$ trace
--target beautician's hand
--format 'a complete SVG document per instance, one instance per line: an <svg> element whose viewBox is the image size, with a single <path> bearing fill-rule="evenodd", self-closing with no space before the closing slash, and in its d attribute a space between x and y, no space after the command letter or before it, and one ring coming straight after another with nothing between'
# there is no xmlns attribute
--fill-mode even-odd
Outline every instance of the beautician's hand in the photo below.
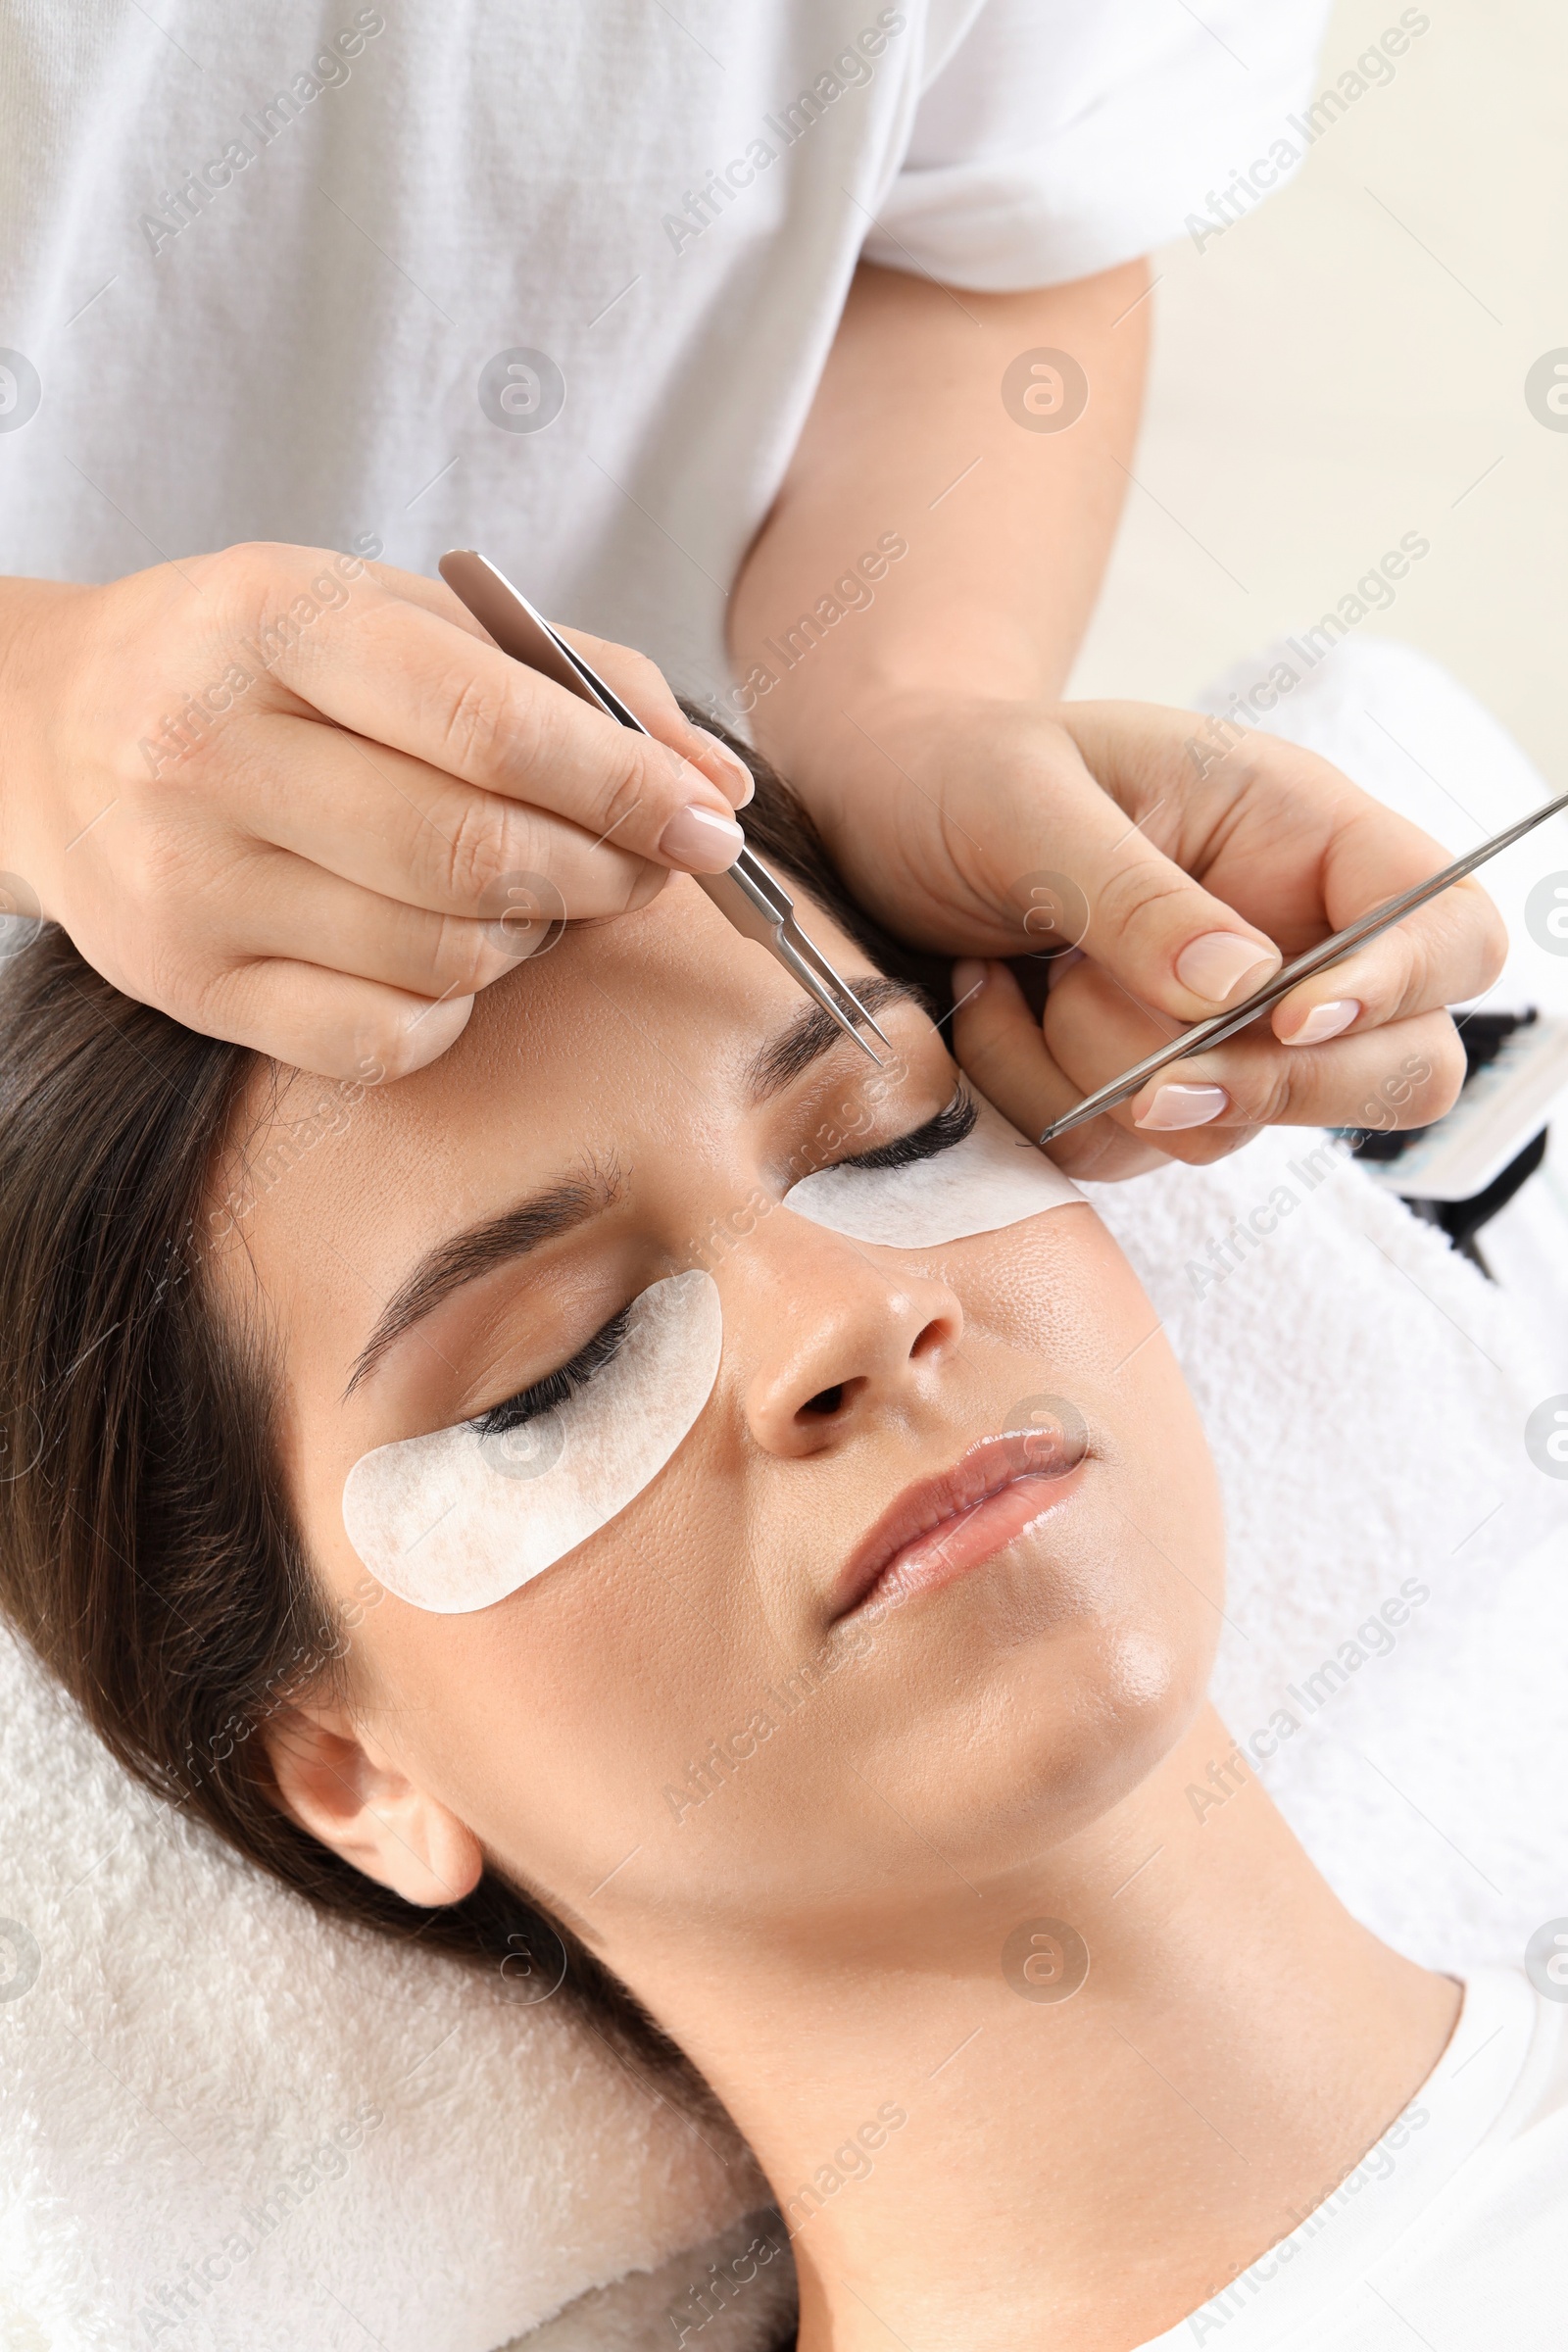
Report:
<svg viewBox="0 0 1568 2352"><path fill-rule="evenodd" d="M1058 944L1039 927L1054 875L1087 905L1086 956L1052 992L1043 1032L1000 969L956 1018L958 1054L1016 1124L1032 1132L1188 1024L1246 993L1288 956L1446 861L1443 852L1314 757L1253 732L1202 767L1215 731L1195 714L1129 703L1064 705L1058 699L1099 591L1134 459L1150 311L1150 271L1139 262L1068 283L1000 295L940 286L916 272L860 266L791 467L729 600L730 646L757 740L801 792L852 885L893 929L955 956L1004 957ZM1480 992L1499 970L1503 930L1478 885L1460 885L1345 965L1296 989L1258 1029L1191 1064L1175 1065L1130 1103L1061 1141L1061 1165L1097 1177L1129 1174L1162 1154L1208 1161L1263 1121L1408 1126L1441 1112L1458 1088L1463 1059L1443 1006ZM1047 404L1067 385L1054 365L1067 353L1082 382L1068 413L1032 430L1015 375L1031 362ZM1032 937L1023 931L1029 889L1040 889Z"/></svg>
<svg viewBox="0 0 1568 2352"><path fill-rule="evenodd" d="M1194 713L1127 702L1046 706L930 696L866 714L863 758L810 804L853 888L906 938L973 959L1083 947L1055 970L1042 1024L1003 963L964 961L956 973L955 1051L979 1085L1023 1131L1034 1132L1178 1032L1257 987L1284 960L1446 862L1447 853L1310 752L1251 731L1221 757ZM1226 1154L1263 1123L1407 1128L1441 1115L1457 1095L1465 1060L1446 1005L1485 991L1502 966L1506 933L1489 898L1468 880L1337 967L1299 985L1261 1022L1220 1048L1166 1068L1125 1104L1073 1132L1052 1150L1065 1170L1101 1180L1134 1174L1167 1156L1202 1163Z"/></svg>
<svg viewBox="0 0 1568 2352"><path fill-rule="evenodd" d="M590 638L575 639L658 739L640 738L502 655L443 584L321 550L255 544L159 566L101 587L0 581L0 910L49 915L113 984L186 1023L325 1076L406 1072L435 1058L465 1026L474 994L546 937L548 916L608 917L650 900L669 869L723 871L741 846L732 813L750 796L751 776L716 740L685 721L659 670L639 654Z"/></svg>

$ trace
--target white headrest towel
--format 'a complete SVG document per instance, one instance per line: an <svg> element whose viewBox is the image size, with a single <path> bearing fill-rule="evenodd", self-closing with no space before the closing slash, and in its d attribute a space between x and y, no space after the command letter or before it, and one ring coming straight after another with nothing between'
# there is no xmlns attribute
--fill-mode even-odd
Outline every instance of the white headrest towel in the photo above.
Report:
<svg viewBox="0 0 1568 2352"><path fill-rule="evenodd" d="M739 2144L705 2124L701 2133L642 2088L560 2005L516 2006L507 1982L321 1919L132 1784L8 1641L0 1657L0 1778L5 1831L0 1911L24 1925L38 1945L37 1982L0 2008L0 2291L38 2319L40 2347L168 2345L174 2352L336 2352L378 2342L390 2352L488 2352L584 2291L703 2238L764 2198ZM30 2340L15 2315L0 2341L16 2352Z"/></svg>
<svg viewBox="0 0 1568 2352"><path fill-rule="evenodd" d="M1352 1910L1412 1957L1452 1970L1500 1958L1519 1965L1530 1932L1564 1909L1568 1782L1558 1763L1568 1676L1568 1487L1542 1475L1524 1450L1524 1422L1542 1398L1563 1390L1512 1301L1320 1136L1274 1130L1197 1179L1175 1169L1129 1186L1086 1188L1152 1294L1214 1444L1228 1518L1229 1584L1212 1693L1228 1727L1325 1874ZM1210 1783L1189 1792L1200 1820L1216 1797Z"/></svg>
<svg viewBox="0 0 1568 2352"><path fill-rule="evenodd" d="M762 2200L758 2179L736 2142L659 2104L559 2002L520 2007L499 1981L322 1921L133 1787L8 1642L0 1641L0 2337L9 2352L487 2352L534 2328L533 2352L625 2352L674 2340L667 2315L719 2256L706 2242ZM1451 1968L1517 1954L1531 1929L1563 1911L1568 1794L1559 1749L1568 1633L1562 1511L1568 1493L1525 1457L1524 1417L1568 1378L1540 1348L1524 1314L1314 1135L1269 1134L1212 1171L1176 1171L1090 1196L1134 1260L1185 1362L1221 1466L1232 1529L1232 1573L1215 1692L1239 1740L1274 1724L1279 1752L1261 1766L1309 1848L1358 1913L1417 1956ZM780 2264L697 2337L707 2352L759 2352L777 2328ZM1399 694L1457 695L1430 666L1397 649ZM1385 1647L1371 1621L1411 1583L1427 1588ZM1272 1200L1274 1230L1219 1252L1220 1280L1209 1248ZM1467 716L1465 803L1480 808L1475 723ZM1378 696L1377 646L1341 648L1372 662L1349 699ZM1485 716L1499 772L1521 758ZM1546 1243L1568 1252L1560 1216Z"/></svg>

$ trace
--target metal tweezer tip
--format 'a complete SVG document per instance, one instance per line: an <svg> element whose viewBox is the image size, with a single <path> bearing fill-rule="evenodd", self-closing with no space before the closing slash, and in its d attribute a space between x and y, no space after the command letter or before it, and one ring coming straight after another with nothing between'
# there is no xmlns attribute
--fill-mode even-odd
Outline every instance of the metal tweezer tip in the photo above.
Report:
<svg viewBox="0 0 1568 2352"><path fill-rule="evenodd" d="M879 1068L883 1059L861 1034L858 1023L864 1021L892 1052L891 1043L847 984L827 967L819 953L792 921L778 930L777 953L804 989ZM819 962L825 967L821 973L815 967Z"/></svg>

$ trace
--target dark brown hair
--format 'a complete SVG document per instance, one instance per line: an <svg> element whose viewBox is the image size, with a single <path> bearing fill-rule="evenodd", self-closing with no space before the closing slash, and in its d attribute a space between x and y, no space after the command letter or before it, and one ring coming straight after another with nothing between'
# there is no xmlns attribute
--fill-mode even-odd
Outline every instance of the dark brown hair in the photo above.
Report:
<svg viewBox="0 0 1568 2352"><path fill-rule="evenodd" d="M238 1343L211 1306L203 1272L206 1187L259 1057L122 997L86 964L64 933L50 926L0 971L0 1611L73 1695L110 1750L141 1781L199 1816L244 1855L313 1903L388 1934L503 1967L524 1947L540 1967L565 1945L568 1988L601 2027L669 2062L674 2054L623 1987L567 1933L493 1871L465 1901L426 1910L407 1903L309 1837L279 1807L258 1727L293 1695L331 1680L345 1649L345 1622L322 1607L273 1459L272 1369L263 1348ZM751 841L838 918L880 966L931 981L938 967L904 956L848 900L808 820L783 784L739 745L760 779L745 820Z"/></svg>

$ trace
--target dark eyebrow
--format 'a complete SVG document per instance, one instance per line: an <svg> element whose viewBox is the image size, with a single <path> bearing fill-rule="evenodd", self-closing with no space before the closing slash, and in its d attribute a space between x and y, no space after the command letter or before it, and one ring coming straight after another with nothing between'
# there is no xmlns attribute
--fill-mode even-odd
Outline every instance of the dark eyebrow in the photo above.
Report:
<svg viewBox="0 0 1568 2352"><path fill-rule="evenodd" d="M375 1369L393 1344L464 1285L604 1212L622 1196L617 1172L595 1172L594 1176L564 1181L486 1222L438 1245L422 1259L389 1301L354 1365L344 1394L345 1399ZM843 1031L826 1011L808 1003L782 1031L757 1053L746 1074L745 1085L751 1101L758 1104L780 1092L814 1061L845 1040ZM870 973L851 981L860 1002L873 1015L898 1003L925 1006L921 992L909 983Z"/></svg>
<svg viewBox="0 0 1568 2352"><path fill-rule="evenodd" d="M844 1032L828 1013L813 1003L804 1006L790 1023L755 1054L746 1076L747 1091L754 1104L759 1104L780 1092L820 1056L844 1040ZM873 1016L894 1004L913 1004L923 1008L925 1001L920 991L909 983L880 975L853 976L849 982L860 1002Z"/></svg>
<svg viewBox="0 0 1568 2352"><path fill-rule="evenodd" d="M595 1171L592 1176L563 1181L491 1219L440 1243L424 1256L389 1301L354 1366L344 1395L345 1399L377 1365L394 1343L460 1288L510 1259L520 1256L602 1213L622 1196L618 1173Z"/></svg>

